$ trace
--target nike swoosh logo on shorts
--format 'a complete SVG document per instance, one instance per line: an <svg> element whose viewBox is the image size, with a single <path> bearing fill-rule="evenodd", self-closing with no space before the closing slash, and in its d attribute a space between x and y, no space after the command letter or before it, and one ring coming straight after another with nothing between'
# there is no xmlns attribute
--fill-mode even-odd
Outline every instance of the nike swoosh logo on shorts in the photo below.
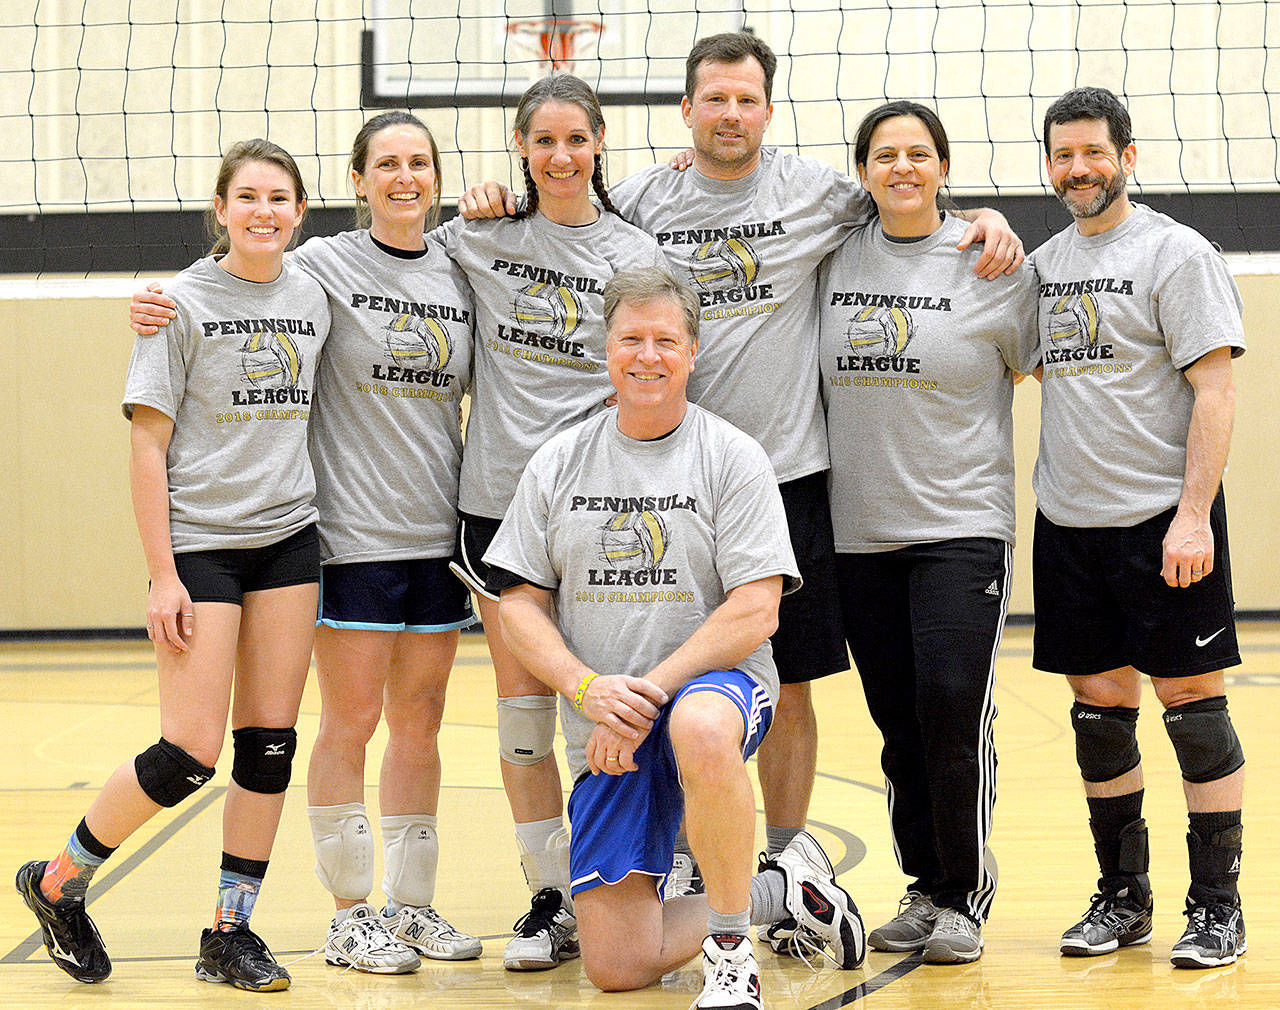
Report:
<svg viewBox="0 0 1280 1010"><path fill-rule="evenodd" d="M1197 636L1195 643L1197 647L1203 647L1208 644L1227 629L1223 627L1206 638L1202 639Z"/></svg>

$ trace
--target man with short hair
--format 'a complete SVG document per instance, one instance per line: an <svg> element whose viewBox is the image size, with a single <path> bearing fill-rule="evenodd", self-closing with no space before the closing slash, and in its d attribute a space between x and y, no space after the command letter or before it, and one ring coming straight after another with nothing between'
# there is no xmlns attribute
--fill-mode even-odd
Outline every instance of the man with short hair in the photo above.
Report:
<svg viewBox="0 0 1280 1010"><path fill-rule="evenodd" d="M862 963L863 923L817 842L803 831L753 879L754 797L744 764L770 726L778 685L767 636L776 625L779 598L799 581L775 477L761 446L726 422L686 401L686 387L698 353L699 305L695 294L661 269L618 273L606 287L607 362L618 405L550 439L529 462L496 538L486 554L508 644L527 669L561 694L561 715L572 774L570 874L586 974L602 990L630 990L648 985L702 950L706 980L698 1007L759 1008L760 986L747 926L793 917L846 969ZM661 899L682 813L705 879L706 894Z"/></svg>
<svg viewBox="0 0 1280 1010"><path fill-rule="evenodd" d="M1186 900L1187 927L1171 953L1178 967L1199 968L1231 964L1247 947L1238 889L1244 756L1227 711L1223 668L1238 664L1222 484L1233 418L1232 358L1244 352L1240 297L1223 257L1195 231L1128 199L1126 181L1138 160L1128 112L1111 91L1089 87L1068 91L1046 111L1043 136L1050 182L1076 222L1033 253L1039 279L1043 396L1041 443L1034 479L1038 500L1034 546L1035 636L1033 665L1066 676L1075 696L1072 721L1101 875L1090 909L1062 938L1061 953L1086 957L1149 941L1153 931L1147 831L1142 815L1143 779L1136 736L1141 671L1151 677L1181 770L1189 813L1190 888Z"/></svg>
<svg viewBox="0 0 1280 1010"><path fill-rule="evenodd" d="M660 164L639 171L611 188L611 198L626 218L656 237L674 273L697 291L703 332L701 364L689 381L689 399L738 426L763 446L776 472L803 587L783 600L772 645L782 686L772 731L757 755L769 853L779 853L807 821L817 762L817 724L809 683L849 668L835 582L834 542L827 496L829 461L820 394L818 356L817 269L824 256L874 217L875 206L856 180L813 158L761 146L772 115L771 93L777 58L764 40L745 30L698 39L688 55L682 115L693 136L692 168L680 173ZM1021 244L999 213L959 212L974 222L960 243L987 242L974 271L990 278L1012 270L1022 261ZM515 197L493 183L474 188L458 202L463 216L492 216L515 211ZM793 952L792 923L782 923L767 936L778 952Z"/></svg>

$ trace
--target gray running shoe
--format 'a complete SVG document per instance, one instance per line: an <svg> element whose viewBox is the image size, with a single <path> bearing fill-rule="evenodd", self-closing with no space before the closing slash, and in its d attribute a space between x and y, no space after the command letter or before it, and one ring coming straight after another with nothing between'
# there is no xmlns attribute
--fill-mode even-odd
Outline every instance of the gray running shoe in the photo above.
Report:
<svg viewBox="0 0 1280 1010"><path fill-rule="evenodd" d="M1121 947L1149 942L1152 936L1153 903L1149 892L1144 895L1137 894L1135 887L1125 887L1116 892L1095 894L1091 900L1091 906L1082 919L1063 933L1060 945L1061 954L1068 956L1094 956L1109 953Z"/></svg>
<svg viewBox="0 0 1280 1010"><path fill-rule="evenodd" d="M1171 960L1175 966L1185 968L1209 968L1232 964L1248 950L1244 922L1240 907L1222 903L1190 906L1185 913L1189 920L1184 934L1172 949Z"/></svg>
<svg viewBox="0 0 1280 1010"><path fill-rule="evenodd" d="M921 950L924 962L932 964L949 964L970 963L981 958L983 943L980 926L962 912L954 909L946 908L939 911L931 934Z"/></svg>
<svg viewBox="0 0 1280 1010"><path fill-rule="evenodd" d="M923 949L934 930L934 925L940 912L929 896L909 890L901 900L897 915L886 923L869 934L868 941L872 949L883 952L908 952Z"/></svg>

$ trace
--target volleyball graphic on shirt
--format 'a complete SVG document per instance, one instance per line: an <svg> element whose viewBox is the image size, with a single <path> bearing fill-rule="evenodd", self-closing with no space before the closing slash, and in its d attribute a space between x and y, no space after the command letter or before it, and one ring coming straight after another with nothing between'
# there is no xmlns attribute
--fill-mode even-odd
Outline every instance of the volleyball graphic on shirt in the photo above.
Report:
<svg viewBox="0 0 1280 1010"><path fill-rule="evenodd" d="M302 368L302 354L287 333L262 331L248 336L240 349L241 356L242 376L248 383L259 388L292 388L297 385Z"/></svg>
<svg viewBox="0 0 1280 1010"><path fill-rule="evenodd" d="M1099 319L1097 301L1090 292L1063 296L1050 308L1048 319L1048 334L1050 343L1056 348L1068 349L1081 347L1090 348L1098 343Z"/></svg>
<svg viewBox="0 0 1280 1010"><path fill-rule="evenodd" d="M659 513L649 510L618 513L601 527L601 558L615 568L648 569L656 568L661 562L667 551L669 543L666 525Z"/></svg>
<svg viewBox="0 0 1280 1010"><path fill-rule="evenodd" d="M522 288L515 296L513 314L517 326L521 329L547 336L562 337L572 334L578 327L582 318L582 308L577 296L569 287L553 285L545 282L533 282Z"/></svg>
<svg viewBox="0 0 1280 1010"><path fill-rule="evenodd" d="M430 319L404 312L396 316L385 328L385 343L389 357L398 364L412 368L438 371L444 368L452 355L452 342L446 327L436 319Z"/></svg>
<svg viewBox="0 0 1280 1010"><path fill-rule="evenodd" d="M869 306L862 309L849 320L845 333L849 348L858 353L892 357L902 354L914 336L914 323L908 311L898 307Z"/></svg>
<svg viewBox="0 0 1280 1010"><path fill-rule="evenodd" d="M749 242L739 237L706 241L698 246L691 256L689 267L691 279L698 287L709 290L743 286L752 283L759 273L761 260Z"/></svg>

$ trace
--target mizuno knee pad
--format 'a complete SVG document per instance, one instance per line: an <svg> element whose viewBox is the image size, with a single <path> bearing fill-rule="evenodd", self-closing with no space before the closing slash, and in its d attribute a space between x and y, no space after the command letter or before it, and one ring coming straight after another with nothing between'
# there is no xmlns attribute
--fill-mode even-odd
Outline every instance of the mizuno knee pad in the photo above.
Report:
<svg viewBox="0 0 1280 1010"><path fill-rule="evenodd" d="M232 731L234 754L231 779L248 791L266 794L277 794L286 791L291 777L291 764L296 749L297 737L294 728L272 728L246 727Z"/></svg>
<svg viewBox="0 0 1280 1010"><path fill-rule="evenodd" d="M173 807L193 793L213 777L215 769L202 764L184 750L163 738L135 758L134 766L140 786L152 801L164 807Z"/></svg>

